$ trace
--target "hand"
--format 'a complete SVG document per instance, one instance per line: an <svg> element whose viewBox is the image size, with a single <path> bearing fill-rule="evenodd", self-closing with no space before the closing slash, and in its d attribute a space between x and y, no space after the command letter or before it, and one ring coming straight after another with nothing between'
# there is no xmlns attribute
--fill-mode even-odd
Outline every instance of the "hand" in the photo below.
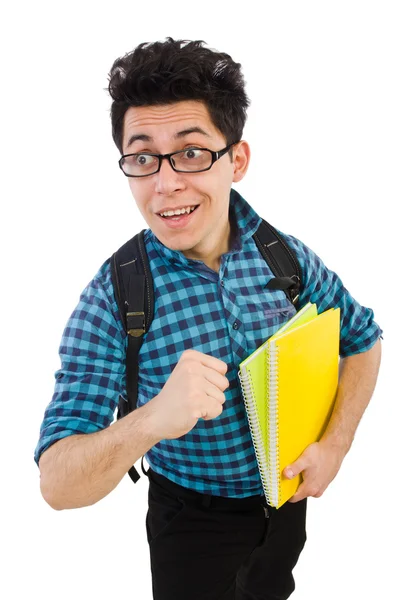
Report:
<svg viewBox="0 0 397 600"><path fill-rule="evenodd" d="M146 404L151 416L151 430L160 439L175 439L189 432L196 424L200 417L206 420L215 418L222 413L225 400L224 390L229 386L229 382L225 374L227 370L227 364L219 359L195 350L191 349L183 352L176 366L159 394Z"/></svg>
<svg viewBox="0 0 397 600"><path fill-rule="evenodd" d="M295 494L288 501L294 503L310 496L318 498L323 494L325 490L337 474L343 461L344 455L338 448L320 440L308 446L296 461L284 469L283 474L286 478L291 479L301 473L303 477L303 481L298 488Z"/></svg>

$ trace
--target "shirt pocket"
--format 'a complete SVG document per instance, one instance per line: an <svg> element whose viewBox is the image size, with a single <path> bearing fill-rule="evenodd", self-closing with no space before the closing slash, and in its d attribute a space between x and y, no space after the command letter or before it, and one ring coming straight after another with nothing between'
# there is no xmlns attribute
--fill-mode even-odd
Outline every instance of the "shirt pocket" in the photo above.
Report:
<svg viewBox="0 0 397 600"><path fill-rule="evenodd" d="M275 334L278 330L283 325L296 314L296 309L292 303L288 300L284 292L277 290L265 290L262 294L258 294L255 298L250 297L245 299L245 303L241 307L242 314L246 335L249 341L257 347L271 336Z"/></svg>

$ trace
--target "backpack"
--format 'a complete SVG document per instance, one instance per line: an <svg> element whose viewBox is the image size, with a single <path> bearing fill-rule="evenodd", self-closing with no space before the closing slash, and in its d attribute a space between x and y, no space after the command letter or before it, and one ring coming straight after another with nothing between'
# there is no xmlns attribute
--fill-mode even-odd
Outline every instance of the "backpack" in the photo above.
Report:
<svg viewBox="0 0 397 600"><path fill-rule="evenodd" d="M128 343L126 357L126 378L127 400L120 395L117 413L117 419L124 417L136 408L138 389L138 354L143 341L143 336L149 329L154 315L154 294L152 277L144 241L145 228L118 249L111 257L111 274L116 299L123 324L128 337ZM283 290L292 304L296 306L299 296L299 290L302 277L301 269L294 253L277 231L263 219L253 237L263 257L275 276L265 287L269 289ZM135 484L141 477L133 465L127 473ZM142 471L147 474L143 466L142 456Z"/></svg>

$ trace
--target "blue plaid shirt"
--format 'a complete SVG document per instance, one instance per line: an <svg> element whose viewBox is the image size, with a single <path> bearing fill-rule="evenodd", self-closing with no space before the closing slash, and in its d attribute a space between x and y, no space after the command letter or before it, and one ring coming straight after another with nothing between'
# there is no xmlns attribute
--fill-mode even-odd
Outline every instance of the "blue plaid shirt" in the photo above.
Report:
<svg viewBox="0 0 397 600"><path fill-rule="evenodd" d="M207 421L200 419L192 430L178 439L160 441L146 453L146 460L153 469L176 483L199 492L230 497L245 497L263 492L238 377L238 365L297 311L282 291L265 289L267 282L274 276L258 249L252 236L261 221L254 209L233 189L230 196L230 217L234 220L237 232L230 251L222 255L219 274L200 261L187 258L180 252L165 247L148 228L145 232L145 242L154 282L155 310L152 325L146 334L139 354L138 407L149 401L161 391L184 350L191 348L216 357L227 363L229 384L222 414L215 419ZM108 259L82 293L78 304L67 324L60 345L61 368L55 373L55 390L51 401L46 408L34 457L37 464L41 453L57 440L73 434L90 433L106 428L112 423L120 394L126 398L126 378L125 365L127 341L115 298ZM300 241L290 235L282 234L293 249L301 266L303 279L298 309L310 301L317 304L319 314L332 306L341 308L340 356L344 357L370 349L383 332L373 319L373 311L360 305L348 292L337 275L326 267L317 255Z"/></svg>

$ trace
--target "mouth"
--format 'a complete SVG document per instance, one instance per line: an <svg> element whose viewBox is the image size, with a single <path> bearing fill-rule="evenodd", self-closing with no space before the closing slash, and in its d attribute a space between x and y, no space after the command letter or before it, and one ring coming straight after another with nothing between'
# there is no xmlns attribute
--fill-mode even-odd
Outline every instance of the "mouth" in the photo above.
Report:
<svg viewBox="0 0 397 600"><path fill-rule="evenodd" d="M165 225L173 229L184 227L192 221L196 212L199 210L200 205L196 205L192 211L188 214L186 213L178 215L168 216L161 216L158 212L157 216L163 221Z"/></svg>

